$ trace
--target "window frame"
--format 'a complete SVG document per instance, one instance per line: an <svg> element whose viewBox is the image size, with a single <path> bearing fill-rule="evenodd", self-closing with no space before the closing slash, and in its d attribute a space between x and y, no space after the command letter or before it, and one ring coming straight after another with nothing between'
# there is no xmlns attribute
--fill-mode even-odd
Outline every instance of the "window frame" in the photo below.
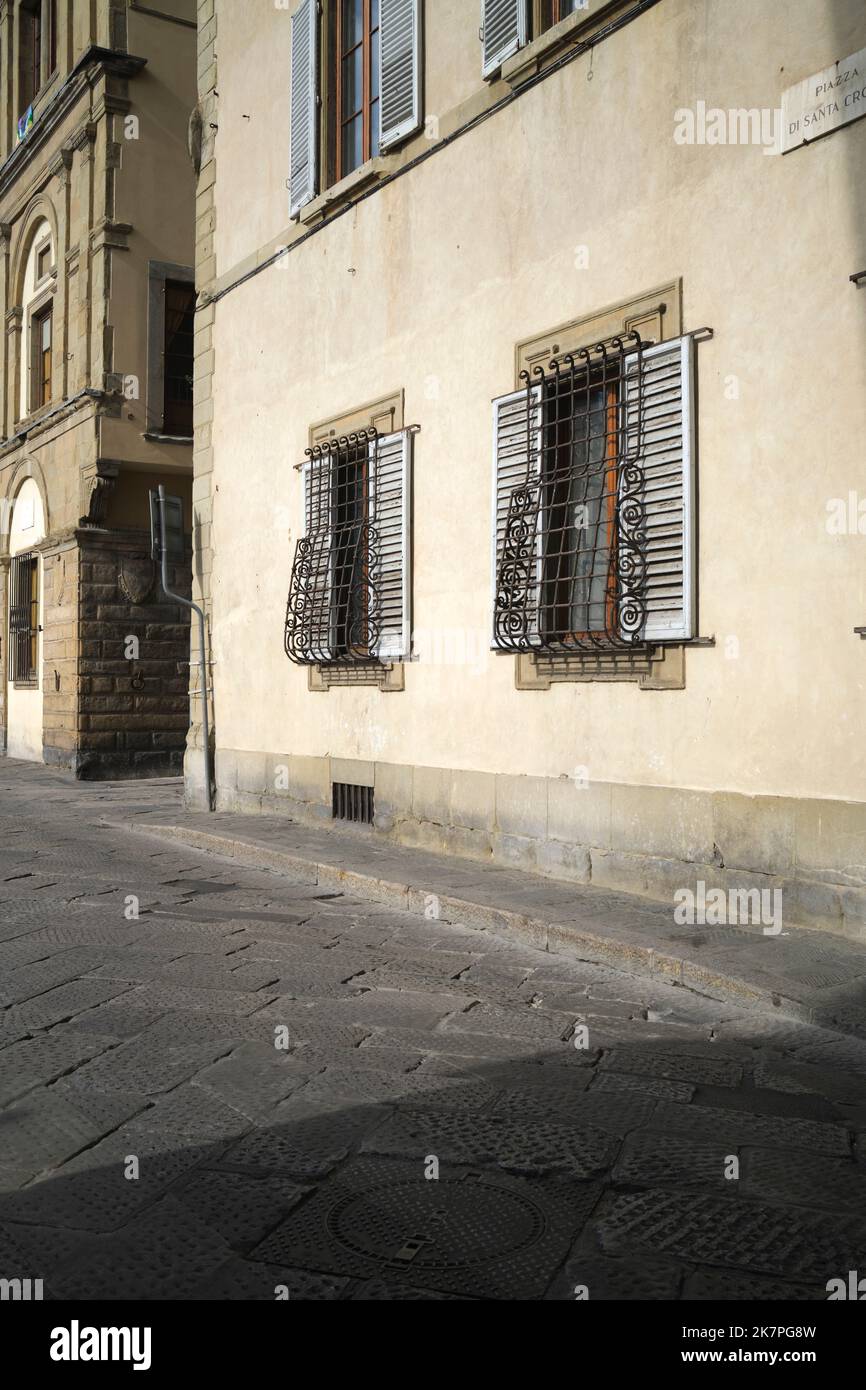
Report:
<svg viewBox="0 0 866 1390"><path fill-rule="evenodd" d="M30 307L28 326L29 360L29 380L27 396L28 414L35 414L50 404L53 397L54 337L53 296L38 301ZM45 323L49 324L50 340L47 352L48 360L48 372L45 376L45 349L42 342L42 328Z"/></svg>
<svg viewBox="0 0 866 1390"><path fill-rule="evenodd" d="M174 263L150 261L148 265L148 300L146 422L144 436L147 440L192 443L193 433L182 435L170 433L167 427L166 394L166 286L170 283L184 284L195 290L195 268ZM194 345L193 341L192 371L194 376Z"/></svg>
<svg viewBox="0 0 866 1390"><path fill-rule="evenodd" d="M7 624L9 655L8 679L15 689L39 689L39 653L41 589L40 559L38 551L25 551L10 557L9 594L7 608ZM28 618L27 627L12 628L13 595L20 594L20 574L16 584L14 572L16 568L20 571L27 567L27 602ZM23 651L27 652L27 669L25 674L21 669L20 660ZM26 632L27 636L22 641L22 635ZM19 603L18 607L26 606Z"/></svg>
<svg viewBox="0 0 866 1390"><path fill-rule="evenodd" d="M343 147L343 64L347 56L358 48L358 44L344 51L342 45L344 0L329 0L324 6L321 21L325 28L324 41L321 45L320 86L322 95L323 147L326 152L324 191L352 175L380 153L380 130L374 130L373 122L381 123L381 70L377 94L372 96L374 57L378 58L381 17L381 0L379 4L377 26L371 27L373 0L361 0L363 8L362 57L362 106L353 119L362 118L362 159L350 168L346 166Z"/></svg>
<svg viewBox="0 0 866 1390"><path fill-rule="evenodd" d="M575 0L574 7L570 10L563 12L563 5L572 0L532 0L530 40L537 38L548 32L565 19L578 12L581 8L579 0ZM552 17L548 20L545 16L549 7Z"/></svg>

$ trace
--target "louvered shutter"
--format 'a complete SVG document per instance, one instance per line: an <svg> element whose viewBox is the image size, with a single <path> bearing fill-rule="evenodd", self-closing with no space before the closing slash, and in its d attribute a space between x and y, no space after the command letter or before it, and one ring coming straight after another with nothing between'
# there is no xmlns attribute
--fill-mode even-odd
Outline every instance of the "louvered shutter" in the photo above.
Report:
<svg viewBox="0 0 866 1390"><path fill-rule="evenodd" d="M371 654L383 661L407 660L411 654L411 522L413 433L407 429L374 439L370 445L369 510L372 535L370 559L371 625L374 636Z"/></svg>
<svg viewBox="0 0 866 1390"><path fill-rule="evenodd" d="M291 41L290 215L294 217L318 193L318 14L316 0L303 0L292 18Z"/></svg>
<svg viewBox="0 0 866 1390"><path fill-rule="evenodd" d="M624 383L626 454L640 451L640 467L643 475L642 494L645 530L645 585L646 620L641 636L648 642L683 641L695 636L695 459L694 436L694 338L686 336L629 355L625 362Z"/></svg>
<svg viewBox="0 0 866 1390"><path fill-rule="evenodd" d="M482 0L482 35L483 51L482 72L484 77L490 76L511 56L527 43L528 27L528 0Z"/></svg>
<svg viewBox="0 0 866 1390"><path fill-rule="evenodd" d="M334 562L332 520L332 466L330 457L326 455L305 464L303 470L304 533L296 548L286 625L286 652L294 661L310 664L330 661L334 647L333 580Z"/></svg>
<svg viewBox="0 0 866 1390"><path fill-rule="evenodd" d="M379 31L381 96L380 101L380 149L386 150L418 129L421 123L421 79L422 67L421 0L382 0Z"/></svg>
<svg viewBox="0 0 866 1390"><path fill-rule="evenodd" d="M537 384L493 401L494 459L492 561L492 590L494 597L492 645L494 649L525 650L538 645L542 581L541 466L542 388Z"/></svg>

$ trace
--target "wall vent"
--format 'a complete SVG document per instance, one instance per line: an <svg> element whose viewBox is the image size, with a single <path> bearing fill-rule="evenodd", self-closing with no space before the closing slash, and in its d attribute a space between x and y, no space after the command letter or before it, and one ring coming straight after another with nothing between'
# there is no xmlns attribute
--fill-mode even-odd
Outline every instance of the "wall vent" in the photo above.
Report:
<svg viewBox="0 0 866 1390"><path fill-rule="evenodd" d="M374 791L372 787L341 783L332 783L332 811L333 819L347 822L372 825L374 814Z"/></svg>

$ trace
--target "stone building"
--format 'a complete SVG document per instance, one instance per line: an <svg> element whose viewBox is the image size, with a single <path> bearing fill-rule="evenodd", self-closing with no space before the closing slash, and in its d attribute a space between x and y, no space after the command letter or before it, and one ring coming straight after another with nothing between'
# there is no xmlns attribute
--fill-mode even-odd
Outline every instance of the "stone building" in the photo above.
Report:
<svg viewBox="0 0 866 1390"><path fill-rule="evenodd" d="M195 178L188 152L188 120L195 103L196 30L194 0L157 0L147 7L132 0L17 0L0 4L0 289L5 330L0 387L0 581L3 608L0 725L6 754L71 768L79 777L140 776L179 771L188 727L188 612L162 596L150 555L148 492L160 483L185 500L186 526L191 528L193 271ZM175 590L190 592L189 560L173 573Z"/></svg>
<svg viewBox="0 0 866 1390"><path fill-rule="evenodd" d="M313 823L361 823L357 833L670 900L678 892L782 890L785 919L862 937L866 928L866 749L861 730L866 674L866 477L866 276L866 10L854 0L483 0L446 0L293 0L267 7L200 0L197 378L194 504L203 539L195 579L212 627L217 806L280 812ZM186 761L189 802L204 801L197 724Z"/></svg>

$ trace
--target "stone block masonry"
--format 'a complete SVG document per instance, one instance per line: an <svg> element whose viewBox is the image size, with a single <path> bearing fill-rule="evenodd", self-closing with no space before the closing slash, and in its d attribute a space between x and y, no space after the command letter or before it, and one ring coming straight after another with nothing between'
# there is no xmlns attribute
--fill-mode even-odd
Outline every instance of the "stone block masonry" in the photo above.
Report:
<svg viewBox="0 0 866 1390"><path fill-rule="evenodd" d="M143 538L124 539L107 533L79 534L79 548L65 552L65 577L60 580L60 556L47 569L53 589L45 596L55 614L45 658L45 762L69 768L84 780L180 775L189 721L188 681L189 643L189 610L164 598ZM69 584L71 567L76 566L77 601L61 609L69 621L57 622L57 587ZM172 589L186 596L190 593L191 567L188 561L169 570Z"/></svg>

